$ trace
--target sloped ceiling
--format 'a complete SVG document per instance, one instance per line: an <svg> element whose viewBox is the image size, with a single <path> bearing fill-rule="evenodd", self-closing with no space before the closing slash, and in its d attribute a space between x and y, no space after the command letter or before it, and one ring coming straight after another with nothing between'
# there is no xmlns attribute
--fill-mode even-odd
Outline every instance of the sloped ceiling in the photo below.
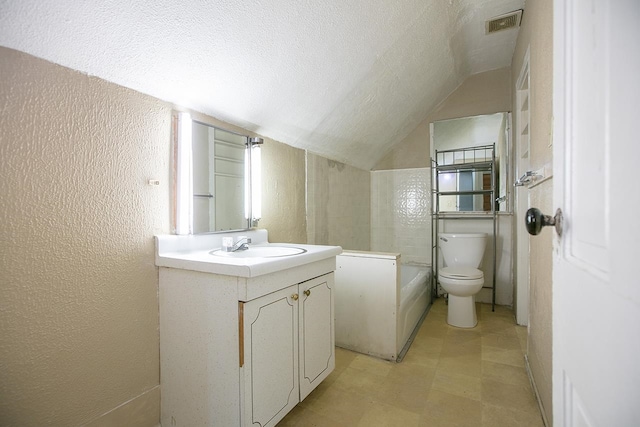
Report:
<svg viewBox="0 0 640 427"><path fill-rule="evenodd" d="M470 75L510 65L518 29L484 35L485 20L524 7L524 0L303 0L212 0L208 1L134 0L89 1L67 0L0 0L0 44L206 114L265 136L368 170L421 122L431 110Z"/></svg>

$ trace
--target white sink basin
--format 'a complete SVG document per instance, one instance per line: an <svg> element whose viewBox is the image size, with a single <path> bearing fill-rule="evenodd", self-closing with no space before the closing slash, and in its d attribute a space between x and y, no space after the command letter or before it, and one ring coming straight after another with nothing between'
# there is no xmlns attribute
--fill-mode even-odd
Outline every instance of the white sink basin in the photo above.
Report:
<svg viewBox="0 0 640 427"><path fill-rule="evenodd" d="M239 277L250 281L256 278L270 274L274 274L297 268L307 274L302 266L308 265L313 268L321 263L334 263L331 269L335 269L335 256L341 253L342 249L338 246L311 245L289 242L269 243L266 230L248 230L228 235L232 237L244 237L251 238L253 242L248 250L229 253L220 250L223 242L222 235L218 234L182 235L166 235L156 236L156 266L183 269L219 275Z"/></svg>
<svg viewBox="0 0 640 427"><path fill-rule="evenodd" d="M296 247L288 246L264 245L266 246L249 246L249 248L245 250L241 250L234 252L227 252L220 249L212 251L209 253L216 256L231 258L264 258L283 257L301 254L307 252L306 249Z"/></svg>

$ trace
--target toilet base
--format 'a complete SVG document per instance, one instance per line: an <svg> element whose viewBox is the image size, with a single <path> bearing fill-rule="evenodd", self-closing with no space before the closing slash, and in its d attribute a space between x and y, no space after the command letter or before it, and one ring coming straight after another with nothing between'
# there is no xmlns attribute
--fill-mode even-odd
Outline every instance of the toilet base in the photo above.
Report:
<svg viewBox="0 0 640 427"><path fill-rule="evenodd" d="M477 324L477 319L475 303L475 296L457 296L450 294L448 296L448 303L447 324L460 328L474 328Z"/></svg>

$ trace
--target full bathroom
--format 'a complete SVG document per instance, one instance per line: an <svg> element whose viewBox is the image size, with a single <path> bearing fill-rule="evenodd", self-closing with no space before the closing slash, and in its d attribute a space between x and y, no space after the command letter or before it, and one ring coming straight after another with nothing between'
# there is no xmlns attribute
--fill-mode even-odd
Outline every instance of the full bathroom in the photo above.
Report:
<svg viewBox="0 0 640 427"><path fill-rule="evenodd" d="M179 419L163 418L163 336L162 304L176 304L188 295L183 292L161 294L160 283L167 276L179 287L181 278L166 272L173 268L158 262L157 236L182 237L189 242L211 238L207 251L224 247L221 236L250 237L250 245L276 242L314 256L314 247L342 248L326 252L339 260L335 267L314 258L312 275L294 273L297 284L337 271L356 258L379 261L391 279L385 282L390 317L378 326L380 308L361 305L358 295L335 299L335 347L331 369L278 425L512 425L551 425L551 322L549 233L532 243L532 264L525 288L517 283L516 209L518 189L511 185L521 174L524 110L516 107L529 86L538 90L531 104L531 128L544 135L551 131L550 44L551 2L489 1L481 14L470 1L455 5L434 2L418 15L476 13L483 32L485 19L526 7L521 26L513 29L500 63L472 68L472 61L443 63L429 71L442 82L424 103L411 79L423 81L415 74L380 87L376 79L395 74L402 58L415 58L391 43L405 41L406 33L379 42L387 47L358 64L359 80L345 83L330 112L321 117L287 104L267 105L252 96L269 96L270 92L245 90L219 112L182 100L204 91L211 97L228 89L224 80L214 89L184 87L191 59L180 56L163 80L153 81L160 71L151 60L147 79L110 78L90 67L84 68L72 58L49 56L44 40L31 34L44 51L3 34L0 40L0 106L3 245L1 379L0 425L181 425ZM463 191L490 191L494 203L461 198L437 200L433 161L441 151L472 147L471 141L452 148L438 142L451 120L493 118L495 136L475 138L478 145L495 144L493 189L475 188ZM482 283L464 311L473 320L458 326L448 318L453 300L439 279L445 264L439 237L481 234L483 252L474 268L482 273ZM226 153L212 160L205 145L193 148L193 171L216 161L227 169L214 177L194 172L189 202L192 212L207 212L184 226L178 179L180 119L183 112L203 127L191 129ZM356 348L339 340L340 333L348 342L346 323L361 322L357 329L368 328L365 344L377 341L369 332L375 329L387 351ZM545 170L552 158L547 140L532 140L528 169ZM532 202L550 212L550 180L538 180L530 190ZM245 170L244 140L255 142L261 165L259 172ZM49 17L2 5L13 19L32 19L48 28ZM210 62L211 68L229 66L238 78L246 78L247 68L233 68L239 51L225 49L227 63ZM332 89L307 84L303 96L314 105ZM413 14L402 8L380 25L400 27ZM415 105L412 115L392 123L390 116L405 104ZM423 42L431 37L448 46L445 36L421 32L419 23L411 22ZM414 290L403 298L402 266L416 269L405 283ZM194 413L208 410L190 406L190 394L182 389L178 396ZM352 277L380 271L367 264L346 276ZM450 38L454 47L470 36L461 29ZM273 76L274 91L295 91ZM532 69L527 85L519 85L523 68ZM123 70L133 66L134 54L116 65ZM276 123L287 118L276 133L259 123ZM354 114L364 119L344 126L341 120ZM315 64L338 83L330 65ZM238 346L225 338L215 344L222 349ZM348 138L333 130L352 125ZM232 120L239 113L251 114L252 120ZM227 295L215 294L216 301L228 303ZM251 277L246 277L245 292L251 293ZM79 7L79 19L92 14ZM455 210L437 209L449 201ZM353 16L357 7L350 5L346 16ZM230 323L216 318L214 327ZM247 194L259 195L257 200L245 200ZM147 83L162 89L145 91ZM295 50L302 59L307 48ZM252 49L249 56L264 57ZM310 129L295 127L304 121ZM197 378L202 372L185 372Z"/></svg>

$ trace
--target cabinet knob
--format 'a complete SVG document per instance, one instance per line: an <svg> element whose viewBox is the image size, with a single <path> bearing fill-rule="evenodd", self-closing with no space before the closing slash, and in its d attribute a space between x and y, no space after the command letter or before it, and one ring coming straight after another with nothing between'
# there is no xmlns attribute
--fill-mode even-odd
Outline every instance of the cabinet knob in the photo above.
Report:
<svg viewBox="0 0 640 427"><path fill-rule="evenodd" d="M305 290L304 293L307 297L310 296L310 292L311 294L310 290Z"/></svg>
<svg viewBox="0 0 640 427"><path fill-rule="evenodd" d="M294 294L291 296L292 300L297 301L299 297L299 295L298 294Z"/></svg>

